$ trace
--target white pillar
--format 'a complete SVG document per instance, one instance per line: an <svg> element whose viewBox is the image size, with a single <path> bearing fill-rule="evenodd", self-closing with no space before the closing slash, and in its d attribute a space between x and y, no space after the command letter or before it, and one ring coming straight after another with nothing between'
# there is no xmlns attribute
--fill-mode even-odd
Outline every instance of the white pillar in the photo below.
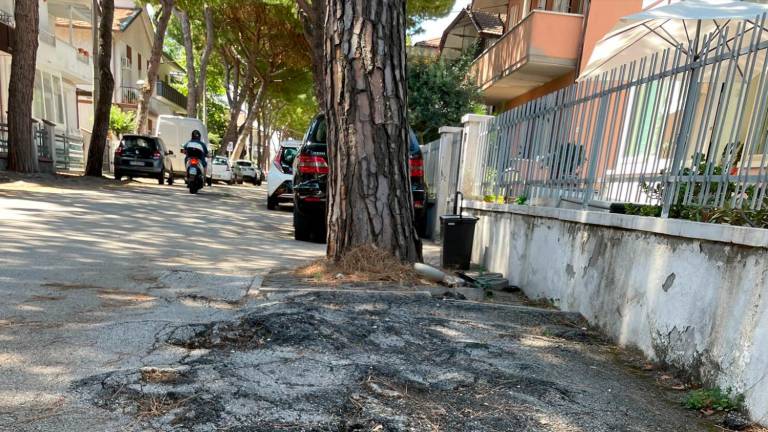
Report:
<svg viewBox="0 0 768 432"><path fill-rule="evenodd" d="M485 131L490 120L494 118L493 116L483 115L469 114L462 117L463 129L463 135L461 147L461 162L459 174L458 190L465 196L465 199L478 199L482 200L482 184L483 166L485 154L486 143L481 142L481 136Z"/></svg>

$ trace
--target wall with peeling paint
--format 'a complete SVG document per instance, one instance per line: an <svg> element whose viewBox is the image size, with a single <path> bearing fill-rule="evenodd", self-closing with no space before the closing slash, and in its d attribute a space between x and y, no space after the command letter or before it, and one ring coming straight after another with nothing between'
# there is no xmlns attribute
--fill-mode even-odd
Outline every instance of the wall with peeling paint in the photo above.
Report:
<svg viewBox="0 0 768 432"><path fill-rule="evenodd" d="M579 312L621 345L637 347L652 359L677 367L706 384L729 388L744 394L753 419L768 424L768 298L768 230L745 228L570 210L469 202L465 206L466 212L481 217L477 227L472 261L508 276L511 284L521 287L529 297L550 299L563 310Z"/></svg>

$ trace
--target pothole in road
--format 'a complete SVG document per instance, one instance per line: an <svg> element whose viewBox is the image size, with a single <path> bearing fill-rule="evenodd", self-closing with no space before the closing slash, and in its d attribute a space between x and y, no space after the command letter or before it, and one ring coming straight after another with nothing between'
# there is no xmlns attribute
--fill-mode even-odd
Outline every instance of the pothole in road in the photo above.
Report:
<svg viewBox="0 0 768 432"><path fill-rule="evenodd" d="M212 349L245 350L262 348L270 339L272 332L257 320L246 318L236 322L219 322L211 324L182 326L175 329L171 334L167 342L172 345L192 350L199 349Z"/></svg>
<svg viewBox="0 0 768 432"><path fill-rule="evenodd" d="M282 430L295 431L421 431L444 430L463 432L585 430L600 432L619 430L702 430L676 406L670 406L650 396L649 387L615 367L579 335L559 334L555 323L576 328L578 321L563 323L564 314L527 308L505 308L383 293L326 292L303 295L255 308L236 321L188 325L174 329L166 340L167 344L197 351L174 366L130 372L120 371L87 380L79 385L98 406L134 414L156 430L229 430L254 432ZM528 343L531 338L547 343Z"/></svg>

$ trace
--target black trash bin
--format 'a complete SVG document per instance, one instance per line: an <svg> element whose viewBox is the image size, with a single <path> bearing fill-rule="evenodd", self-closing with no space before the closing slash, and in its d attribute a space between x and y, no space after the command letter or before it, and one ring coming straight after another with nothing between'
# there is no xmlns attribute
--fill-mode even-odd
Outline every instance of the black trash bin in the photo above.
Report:
<svg viewBox="0 0 768 432"><path fill-rule="evenodd" d="M442 267L446 269L469 270L470 266L474 237L475 226L479 218L476 217L456 215L445 215L440 217L442 226L443 247L442 248Z"/></svg>

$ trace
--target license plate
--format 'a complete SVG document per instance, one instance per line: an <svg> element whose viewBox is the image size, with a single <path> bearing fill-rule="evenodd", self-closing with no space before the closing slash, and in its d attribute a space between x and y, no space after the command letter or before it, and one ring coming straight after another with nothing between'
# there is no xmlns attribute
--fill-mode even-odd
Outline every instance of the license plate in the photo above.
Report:
<svg viewBox="0 0 768 432"><path fill-rule="evenodd" d="M193 167L192 166L189 170L189 174L192 175L196 175L197 173L197 168Z"/></svg>
<svg viewBox="0 0 768 432"><path fill-rule="evenodd" d="M129 162L129 165L134 166L144 166L145 164L144 162L136 161L133 161Z"/></svg>

